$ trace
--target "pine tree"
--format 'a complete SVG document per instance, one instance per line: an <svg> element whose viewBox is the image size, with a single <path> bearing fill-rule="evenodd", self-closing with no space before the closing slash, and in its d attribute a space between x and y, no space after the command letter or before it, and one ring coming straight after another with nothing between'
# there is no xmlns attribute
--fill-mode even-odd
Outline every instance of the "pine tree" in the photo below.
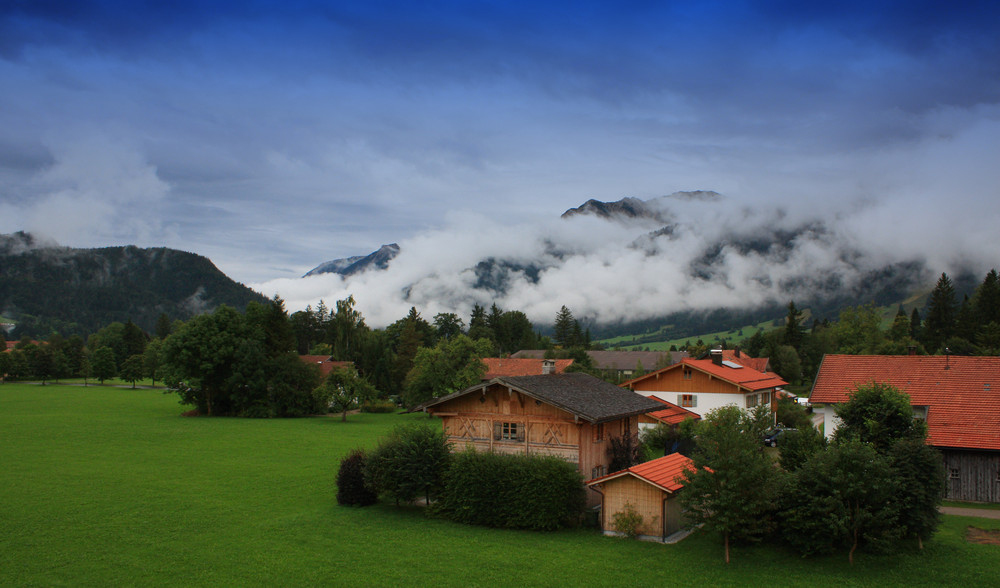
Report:
<svg viewBox="0 0 1000 588"><path fill-rule="evenodd" d="M784 343L791 346L798 351L802 342L803 333L802 320L803 312L797 309L794 304L794 301L790 301L788 305L788 313L786 317L786 321L784 335Z"/></svg>
<svg viewBox="0 0 1000 588"><path fill-rule="evenodd" d="M931 294L928 306L927 316L924 325L924 342L929 351L933 352L939 349L947 339L955 334L958 305L956 298L956 294L953 283L946 274L943 272Z"/></svg>
<svg viewBox="0 0 1000 588"><path fill-rule="evenodd" d="M574 325L578 330L579 326L571 312L564 304L555 317L554 338L556 343L564 347L568 347L572 346Z"/></svg>

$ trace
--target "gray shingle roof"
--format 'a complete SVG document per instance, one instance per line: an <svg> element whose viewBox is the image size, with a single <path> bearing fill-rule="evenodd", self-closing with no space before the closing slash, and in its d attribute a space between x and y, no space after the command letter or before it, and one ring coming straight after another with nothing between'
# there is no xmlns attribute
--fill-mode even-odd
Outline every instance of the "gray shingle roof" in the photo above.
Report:
<svg viewBox="0 0 1000 588"><path fill-rule="evenodd" d="M566 373L534 376L501 377L428 402L418 408L425 409L464 395L481 391L492 385L506 386L533 398L567 411L588 422L597 423L609 421L662 409L662 404L589 375L581 373Z"/></svg>

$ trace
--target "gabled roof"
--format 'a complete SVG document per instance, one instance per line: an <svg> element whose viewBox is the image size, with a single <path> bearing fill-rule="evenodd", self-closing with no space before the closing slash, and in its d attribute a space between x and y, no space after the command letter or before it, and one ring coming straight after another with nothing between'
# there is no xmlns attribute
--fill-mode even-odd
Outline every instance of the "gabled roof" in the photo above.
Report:
<svg viewBox="0 0 1000 588"><path fill-rule="evenodd" d="M636 384L648 379L656 378L658 374L662 374L670 370L681 369L685 366L692 368L750 391L763 390L789 384L773 373L765 373L749 367L733 367L725 365L717 365L710 359L695 359L685 358L679 363L628 381L623 384L633 389Z"/></svg>
<svg viewBox="0 0 1000 588"><path fill-rule="evenodd" d="M588 486L605 483L611 480L625 476L631 476L651 484L665 491L672 493L682 488L683 484L677 482L676 479L683 476L685 469L694 470L693 460L679 453L675 453L591 480L587 482Z"/></svg>
<svg viewBox="0 0 1000 588"><path fill-rule="evenodd" d="M692 418L696 420L701 420L700 415L662 399L651 395L649 399L659 402L666 406L663 409L648 413L646 415L667 424L673 425L678 424L687 418Z"/></svg>
<svg viewBox="0 0 1000 588"><path fill-rule="evenodd" d="M928 443L937 447L1000 450L1000 357L826 355L821 364L810 397L812 403L845 403L849 392L858 386L874 382L891 384L909 395L913 406L927 406Z"/></svg>
<svg viewBox="0 0 1000 588"><path fill-rule="evenodd" d="M486 366L487 370L483 377L484 380L489 380L497 377L514 376L542 375L544 359L522 358L483 358L483 362ZM554 373L563 373L574 360L570 359L553 359L555 369Z"/></svg>
<svg viewBox="0 0 1000 588"><path fill-rule="evenodd" d="M534 376L500 377L430 401L414 410L424 410L468 394L483 392L491 386L500 385L566 411L581 419L593 423L605 422L646 413L661 407L657 402L584 373L565 373Z"/></svg>
<svg viewBox="0 0 1000 588"><path fill-rule="evenodd" d="M734 349L726 349L721 351L723 359L727 361L731 361L752 369L762 372L768 372L769 362L769 358L755 358L747 355Z"/></svg>

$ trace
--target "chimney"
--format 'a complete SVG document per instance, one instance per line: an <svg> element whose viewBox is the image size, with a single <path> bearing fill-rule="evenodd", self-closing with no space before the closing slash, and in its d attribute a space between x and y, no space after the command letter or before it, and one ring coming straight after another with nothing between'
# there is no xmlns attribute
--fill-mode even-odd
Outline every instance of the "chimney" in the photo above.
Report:
<svg viewBox="0 0 1000 588"><path fill-rule="evenodd" d="M712 349L710 352L711 359L713 364L721 366L722 364L723 353L721 349Z"/></svg>
<svg viewBox="0 0 1000 588"><path fill-rule="evenodd" d="M740 346L737 345L734 349L734 353L735 357L739 358L741 357L741 353Z"/></svg>
<svg viewBox="0 0 1000 588"><path fill-rule="evenodd" d="M908 355L912 356L916 355L916 346L912 345L911 345L909 346L908 347Z"/></svg>
<svg viewBox="0 0 1000 588"><path fill-rule="evenodd" d="M542 368L542 374L547 375L555 373L555 361L550 359L543 359Z"/></svg>

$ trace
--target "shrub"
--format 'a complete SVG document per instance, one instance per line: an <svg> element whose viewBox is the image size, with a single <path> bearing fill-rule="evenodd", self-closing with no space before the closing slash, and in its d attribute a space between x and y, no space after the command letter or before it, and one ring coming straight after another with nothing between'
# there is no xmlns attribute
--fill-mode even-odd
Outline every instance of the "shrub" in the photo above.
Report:
<svg viewBox="0 0 1000 588"><path fill-rule="evenodd" d="M365 486L364 471L367 457L364 451L357 448L342 459L337 476L337 503L341 505L348 505L367 506L377 502L377 495Z"/></svg>
<svg viewBox="0 0 1000 588"><path fill-rule="evenodd" d="M364 402L361 406L361 412L370 413L393 413L398 410L398 406L390 400L371 400Z"/></svg>
<svg viewBox="0 0 1000 588"><path fill-rule="evenodd" d="M642 515L627 501L622 512L615 513L612 517L612 525L614 529L630 538L635 538L638 534L638 529L642 526L644 519Z"/></svg>
<svg viewBox="0 0 1000 588"><path fill-rule="evenodd" d="M407 425L394 428L368 456L364 469L364 480L369 489L378 495L384 495L397 502L412 502L422 496L429 500L441 486L441 481L450 459L450 450L443 431L440 427L424 425Z"/></svg>
<svg viewBox="0 0 1000 588"><path fill-rule="evenodd" d="M495 527L516 528L548 531L577 524L583 512L585 501L585 493L581 477L572 463L550 456L522 455L509 455L467 450L455 456L444 478L444 486L434 510L457 522Z"/></svg>

